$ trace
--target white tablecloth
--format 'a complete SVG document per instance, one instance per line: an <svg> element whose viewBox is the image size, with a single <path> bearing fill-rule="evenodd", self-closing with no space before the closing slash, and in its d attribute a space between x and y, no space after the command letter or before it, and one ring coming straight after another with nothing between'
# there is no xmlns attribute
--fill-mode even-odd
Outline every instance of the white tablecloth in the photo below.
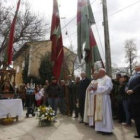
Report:
<svg viewBox="0 0 140 140"><path fill-rule="evenodd" d="M12 117L20 116L18 117L22 116L23 111L22 100L20 99L6 99L4 100L0 100L0 118L6 118L7 117L7 113L8 114Z"/></svg>

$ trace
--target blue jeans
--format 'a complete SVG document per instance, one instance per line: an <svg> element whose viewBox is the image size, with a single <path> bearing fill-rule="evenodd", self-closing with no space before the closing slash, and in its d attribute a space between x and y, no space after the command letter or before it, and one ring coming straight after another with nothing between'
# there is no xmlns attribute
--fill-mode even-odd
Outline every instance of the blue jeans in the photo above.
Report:
<svg viewBox="0 0 140 140"><path fill-rule="evenodd" d="M126 124L130 125L131 123L131 118L130 105L130 101L128 100L123 100L123 105L126 117Z"/></svg>
<svg viewBox="0 0 140 140"><path fill-rule="evenodd" d="M56 98L48 98L48 103L51 108L52 106L52 108L55 112L55 114L57 114L57 110L58 100L60 99Z"/></svg>

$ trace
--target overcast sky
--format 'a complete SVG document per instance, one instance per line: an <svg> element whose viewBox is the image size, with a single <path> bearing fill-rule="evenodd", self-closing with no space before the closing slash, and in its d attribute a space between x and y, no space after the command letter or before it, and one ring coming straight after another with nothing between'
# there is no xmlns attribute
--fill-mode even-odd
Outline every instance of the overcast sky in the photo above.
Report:
<svg viewBox="0 0 140 140"><path fill-rule="evenodd" d="M139 56L140 54L140 0L107 0L108 9L109 23L110 41L111 51L112 63L114 63L118 65L119 66L124 66L125 60L124 41L128 39L135 39L135 42L137 46L138 54ZM72 44L74 46L74 50L78 49L77 48L77 44L76 23L76 19L75 19L65 28L63 28L66 24L76 16L77 10L77 0L58 0L61 20L61 24L63 36L63 42L64 46L68 47ZM101 55L103 59L103 61L105 56L104 51L104 35L102 23L103 19L102 8L101 0L90 0L94 16L97 24L92 26L93 32L95 36L100 52ZM40 15L42 15L47 19L46 23L47 21L51 26L52 9L53 5L52 4L53 0L27 0L31 3L31 7L33 11L34 12ZM16 5L17 0L10 0L14 6L15 3ZM129 7L124 10L120 11L122 9L126 7ZM49 39L49 34L47 34L47 39ZM26 0L22 0L23 2L28 1ZM68 33L68 35L66 35L66 30ZM23 10L24 8L25 7L20 8ZM99 36L98 34L99 31Z"/></svg>

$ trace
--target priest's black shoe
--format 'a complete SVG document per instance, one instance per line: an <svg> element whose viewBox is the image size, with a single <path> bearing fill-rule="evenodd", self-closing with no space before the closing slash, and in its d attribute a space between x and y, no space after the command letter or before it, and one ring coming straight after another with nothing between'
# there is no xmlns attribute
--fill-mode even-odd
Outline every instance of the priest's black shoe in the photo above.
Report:
<svg viewBox="0 0 140 140"><path fill-rule="evenodd" d="M102 132L102 135L112 135L114 133L110 132Z"/></svg>
<svg viewBox="0 0 140 140"><path fill-rule="evenodd" d="M139 138L140 140L140 135L136 135L136 136L133 137L135 138Z"/></svg>
<svg viewBox="0 0 140 140"><path fill-rule="evenodd" d="M74 118L78 118L78 116L74 116Z"/></svg>

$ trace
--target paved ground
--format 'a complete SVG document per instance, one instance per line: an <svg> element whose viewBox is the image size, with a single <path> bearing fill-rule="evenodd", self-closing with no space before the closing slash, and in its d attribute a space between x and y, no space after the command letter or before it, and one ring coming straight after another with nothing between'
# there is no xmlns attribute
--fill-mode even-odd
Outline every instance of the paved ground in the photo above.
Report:
<svg viewBox="0 0 140 140"><path fill-rule="evenodd" d="M66 116L58 115L58 121L50 126L44 126L42 127L38 125L38 120L35 118L20 118L19 122L15 123L11 125L6 126L0 125L0 140L134 140L133 135L134 137L135 130L134 123L132 127L128 128L125 127L121 125L116 122L114 122L115 126L114 130L114 134L110 136L105 136L95 132L93 128L90 127L83 124L80 124L77 119L71 118Z"/></svg>

